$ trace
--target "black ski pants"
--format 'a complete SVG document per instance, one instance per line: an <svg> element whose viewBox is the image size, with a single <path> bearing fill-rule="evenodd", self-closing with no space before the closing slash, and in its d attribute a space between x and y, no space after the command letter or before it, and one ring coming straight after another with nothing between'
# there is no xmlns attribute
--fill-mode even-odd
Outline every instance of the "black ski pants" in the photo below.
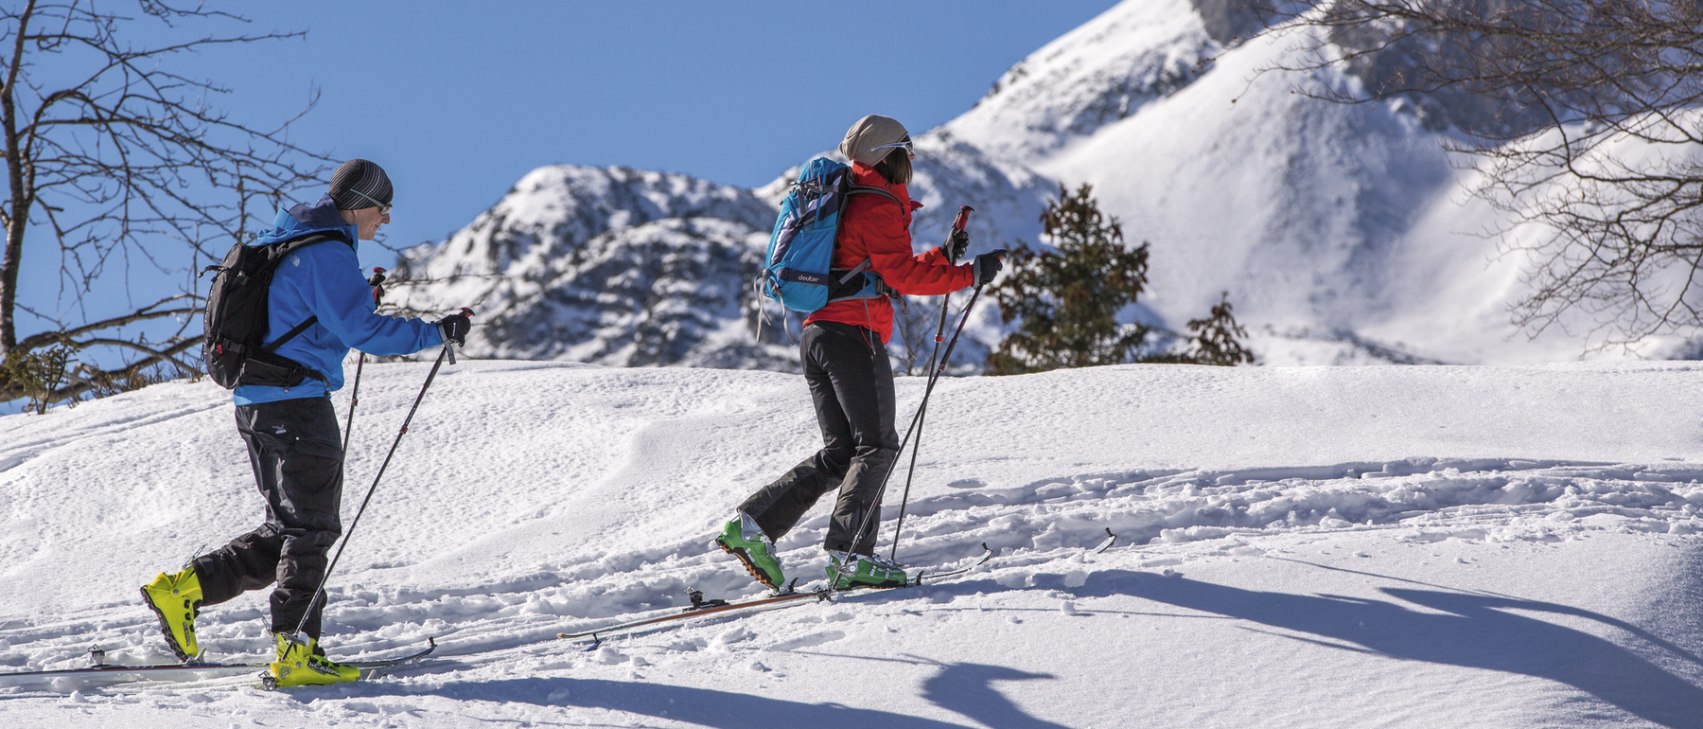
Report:
<svg viewBox="0 0 1703 729"><path fill-rule="evenodd" d="M878 535L877 516L864 525L865 516L878 511L881 485L898 454L899 438L895 430L895 397L891 363L879 334L858 326L819 321L806 327L800 343L805 377L812 396L824 444L822 449L746 500L739 508L752 517L772 540L788 533L825 492L837 488L838 494L824 543L826 549L872 555Z"/></svg>
<svg viewBox="0 0 1703 729"><path fill-rule="evenodd" d="M270 599L272 632L293 632L308 614L303 633L317 640L320 634L323 598L309 605L326 573L329 550L341 533L342 446L340 432L330 398L316 397L242 406L236 408L236 422L247 449L260 493L265 503L265 521L257 528L193 562L202 587L204 605L218 605L248 591L276 584Z"/></svg>

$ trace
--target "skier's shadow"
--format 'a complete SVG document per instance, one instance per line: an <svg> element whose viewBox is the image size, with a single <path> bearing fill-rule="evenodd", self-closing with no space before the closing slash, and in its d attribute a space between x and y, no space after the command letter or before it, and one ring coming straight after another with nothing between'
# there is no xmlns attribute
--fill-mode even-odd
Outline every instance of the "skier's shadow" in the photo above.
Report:
<svg viewBox="0 0 1703 729"><path fill-rule="evenodd" d="M938 664L940 672L923 683L923 697L940 707L960 714L976 721L983 726L1005 729L1066 729L1061 725L1044 721L1029 715L993 687L996 682L1053 679L1053 675L1024 672L1010 667L964 663Z"/></svg>
<svg viewBox="0 0 1703 729"><path fill-rule="evenodd" d="M1690 666L1686 673L1696 676L1700 659L1636 627L1603 615L1562 605L1487 594L1391 587L1379 588L1393 600L1258 591L1157 574L1116 570L1092 574L1083 586L1055 588L1081 596L1131 595L1191 610L1249 621L1289 632L1293 638L1328 647L1401 659L1492 670L1551 680L1574 687L1642 719L1667 727L1703 727L1703 690L1694 679L1677 675L1626 647L1598 636L1514 611L1590 619L1632 634L1653 654L1665 656L1677 666ZM1430 609L1423 613L1407 605Z"/></svg>
<svg viewBox="0 0 1703 729"><path fill-rule="evenodd" d="M755 688L723 690L636 681L576 678L523 678L489 681L453 682L432 691L434 695L450 699L512 703L517 702L561 708L603 709L709 727L743 727L751 729L794 729L798 727L878 727L900 729L967 729L962 725L875 709L827 703L815 704L775 697L781 691L764 692ZM1034 727L1052 727L1045 724L1025 724Z"/></svg>
<svg viewBox="0 0 1703 729"><path fill-rule="evenodd" d="M1005 666L970 663L946 663L933 659L911 655L882 657L806 651L793 651L800 655L819 656L829 658L930 667L937 669L937 674L923 682L921 696L938 707L960 714L985 726L1003 729L1067 729L1062 725L1045 721L1030 715L995 688L994 683L1014 681L1056 680L1053 674L1032 673Z"/></svg>

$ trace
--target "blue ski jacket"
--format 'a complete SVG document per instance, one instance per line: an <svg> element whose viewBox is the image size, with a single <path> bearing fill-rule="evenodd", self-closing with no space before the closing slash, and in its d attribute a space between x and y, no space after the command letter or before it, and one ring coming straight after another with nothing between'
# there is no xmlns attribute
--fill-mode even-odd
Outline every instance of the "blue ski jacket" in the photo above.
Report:
<svg viewBox="0 0 1703 729"><path fill-rule="evenodd" d="M422 320L383 316L375 314L375 303L356 254L357 228L344 222L329 195L312 205L302 204L278 212L273 227L248 245L267 245L319 232L338 233L352 242L348 246L332 240L299 248L280 262L270 286L268 298L268 342L315 315L317 322L278 348L276 353L324 375L324 381L310 378L291 388L243 384L235 389L233 396L236 405L250 405L292 399L324 397L344 385L342 362L352 347L373 355L409 354L444 342L437 326Z"/></svg>

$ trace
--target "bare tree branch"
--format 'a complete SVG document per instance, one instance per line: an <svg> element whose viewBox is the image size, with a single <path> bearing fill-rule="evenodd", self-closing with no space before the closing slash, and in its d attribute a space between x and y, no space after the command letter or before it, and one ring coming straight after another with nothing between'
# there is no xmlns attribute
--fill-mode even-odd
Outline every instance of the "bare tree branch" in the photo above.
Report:
<svg viewBox="0 0 1703 729"><path fill-rule="evenodd" d="M184 370L187 363L175 357L183 342L199 340L194 276L184 275L177 293L149 292L156 302L119 316L94 313L85 308L87 295L113 275L123 276L127 290L132 265L167 273L189 273L247 236L246 221L252 208L275 206L287 191L316 180L332 160L289 140L288 127L318 103L314 93L301 112L270 129L231 119L210 102L232 90L173 68L172 63L188 54L305 37L303 32L247 32L247 19L194 2L136 0L135 13L123 16L83 0L28 0L19 7L0 8L0 133L9 196L0 206L6 241L0 252L0 362L26 356L38 348L80 345L142 351L144 358L121 369L168 364ZM18 281L26 249L35 257L56 250L60 296L80 312L79 322L21 337L17 325ZM187 322L159 345L120 345L120 338L92 334L177 316ZM84 381L112 383L117 371L80 368ZM68 389L71 396L98 391L105 386ZM13 390L0 381L0 397Z"/></svg>
<svg viewBox="0 0 1703 729"><path fill-rule="evenodd" d="M1555 327L1588 337L1590 348L1629 346L1652 336L1697 333L1703 308L1695 270L1703 255L1703 5L1665 0L1325 0L1272 11L1267 0L1247 0L1263 7L1275 22L1266 33L1297 39L1303 60L1268 69L1308 72L1340 69L1360 80L1357 86L1302 89L1303 93L1344 104L1405 100L1429 126L1452 136L1449 148L1477 156L1483 181L1472 191L1506 214L1509 224L1496 232L1502 252L1531 260L1526 294L1511 306L1510 317L1533 337Z"/></svg>

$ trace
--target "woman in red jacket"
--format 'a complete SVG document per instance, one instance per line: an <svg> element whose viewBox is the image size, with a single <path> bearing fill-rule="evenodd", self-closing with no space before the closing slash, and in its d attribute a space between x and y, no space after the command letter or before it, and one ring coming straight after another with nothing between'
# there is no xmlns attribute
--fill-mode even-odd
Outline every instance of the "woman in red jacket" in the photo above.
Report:
<svg viewBox="0 0 1703 729"><path fill-rule="evenodd" d="M829 552L828 576L835 586L904 584L907 578L902 568L873 554L878 528L870 513L878 511L881 484L899 452L892 368L885 347L892 334L893 304L887 296L831 302L807 317L800 343L802 362L824 440L822 449L747 499L716 541L723 549L735 555L758 581L775 590L785 582L772 542L787 533L826 491L839 490L824 546ZM989 282L1002 267L1003 252L982 254L969 266L956 266L941 247L914 255L909 231L913 210L922 207L907 194L914 152L907 130L893 118L870 114L850 127L838 149L852 162L852 185L880 188L890 194L851 195L844 207L833 259L833 269L849 270L864 264L892 290L904 295L938 295ZM960 254L969 241L965 235L948 241Z"/></svg>

